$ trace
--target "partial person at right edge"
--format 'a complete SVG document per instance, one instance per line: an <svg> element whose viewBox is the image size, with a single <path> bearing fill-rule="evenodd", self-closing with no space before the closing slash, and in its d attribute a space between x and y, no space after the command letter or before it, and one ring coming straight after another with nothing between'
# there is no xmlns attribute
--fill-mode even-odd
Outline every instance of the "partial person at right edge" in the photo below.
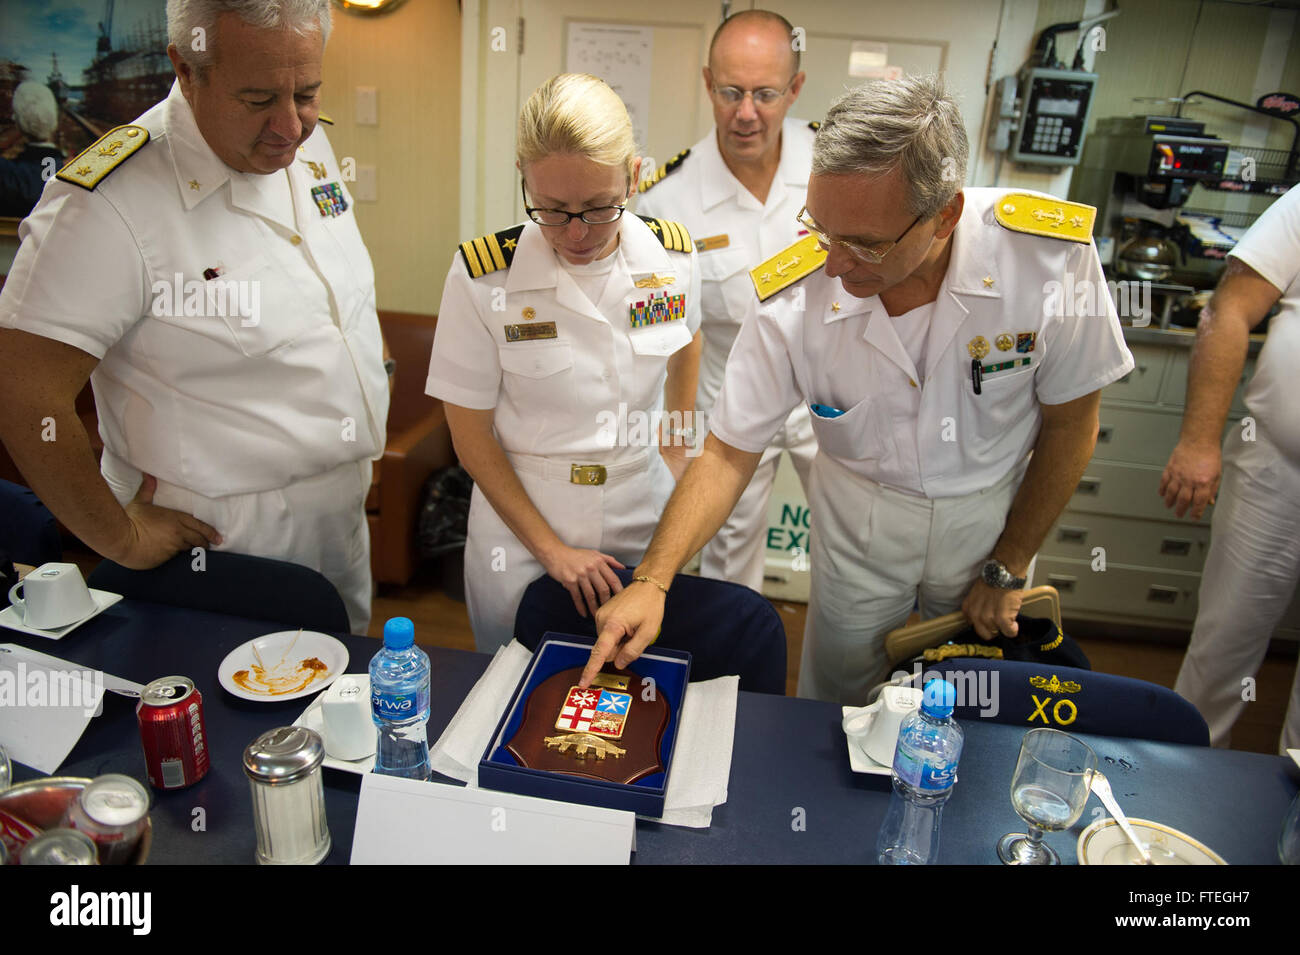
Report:
<svg viewBox="0 0 1300 955"><path fill-rule="evenodd" d="M1300 575L1300 294L1300 189L1291 189L1261 216L1231 252L1215 294L1201 314L1188 371L1186 406L1179 440L1163 472L1159 492L1178 515L1199 519L1207 506L1218 501L1211 522L1211 543L1200 581L1199 608L1189 647L1173 689L1196 706L1208 722L1212 746L1228 746L1231 728L1245 708L1245 683L1258 672L1273 633L1293 597ZM1248 335L1280 301L1244 399L1250 414L1220 442L1228 411L1247 356ZM1300 667L1297 668L1278 751L1300 747Z"/></svg>

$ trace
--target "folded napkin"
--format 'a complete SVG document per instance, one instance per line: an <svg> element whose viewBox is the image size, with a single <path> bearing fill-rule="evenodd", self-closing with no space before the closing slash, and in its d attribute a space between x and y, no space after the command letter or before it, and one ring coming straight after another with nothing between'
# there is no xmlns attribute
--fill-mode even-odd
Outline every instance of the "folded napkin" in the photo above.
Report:
<svg viewBox="0 0 1300 955"><path fill-rule="evenodd" d="M694 828L707 828L711 823L712 807L725 803L731 763L739 677L729 676L707 681L689 683L680 714L676 742L663 816L652 821ZM432 770L477 787L477 766L515 689L532 658L532 653L516 641L498 650L483 676L474 686L429 754Z"/></svg>

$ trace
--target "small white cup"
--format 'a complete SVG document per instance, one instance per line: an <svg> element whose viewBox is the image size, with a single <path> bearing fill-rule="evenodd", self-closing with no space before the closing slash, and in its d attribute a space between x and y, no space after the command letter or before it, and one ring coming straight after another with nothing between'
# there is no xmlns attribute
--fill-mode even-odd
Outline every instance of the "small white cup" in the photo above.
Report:
<svg viewBox="0 0 1300 955"><path fill-rule="evenodd" d="M52 563L44 564L31 571L25 578L12 586L8 592L9 601L20 616L25 627L38 630L52 630L59 629L84 618L95 609L95 603L77 565L70 563ZM24 592L21 598L16 595L20 589Z"/></svg>
<svg viewBox="0 0 1300 955"><path fill-rule="evenodd" d="M377 730L371 714L371 702L369 690L362 678L346 675L338 678L327 690L321 702L322 736L326 752L333 758L348 761L354 761L374 754L377 749Z"/></svg>
<svg viewBox="0 0 1300 955"><path fill-rule="evenodd" d="M920 706L923 694L921 690L905 686L887 685L882 688L880 696L874 703L846 715L841 723L846 735L856 740L867 755L878 764L892 767L900 726L905 717Z"/></svg>

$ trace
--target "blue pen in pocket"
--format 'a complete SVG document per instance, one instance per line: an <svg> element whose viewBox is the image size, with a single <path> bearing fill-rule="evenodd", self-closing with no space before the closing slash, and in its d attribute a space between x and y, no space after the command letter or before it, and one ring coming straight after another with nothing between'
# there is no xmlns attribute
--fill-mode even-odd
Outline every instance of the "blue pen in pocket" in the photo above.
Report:
<svg viewBox="0 0 1300 955"><path fill-rule="evenodd" d="M824 418L834 418L843 415L845 412L839 409L817 403L812 403L810 407L814 414Z"/></svg>

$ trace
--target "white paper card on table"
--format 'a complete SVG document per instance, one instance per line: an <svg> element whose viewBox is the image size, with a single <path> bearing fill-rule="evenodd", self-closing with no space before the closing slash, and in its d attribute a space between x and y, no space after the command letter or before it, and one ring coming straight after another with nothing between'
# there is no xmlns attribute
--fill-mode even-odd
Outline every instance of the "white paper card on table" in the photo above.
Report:
<svg viewBox="0 0 1300 955"><path fill-rule="evenodd" d="M76 744L92 717L98 714L105 689L103 673L90 668L85 668L11 644L0 644L0 743L13 759L46 774L54 773Z"/></svg>
<svg viewBox="0 0 1300 955"><path fill-rule="evenodd" d="M586 806L499 792L419 781L370 773L362 778L350 864L627 864L634 847L635 815L631 812Z"/></svg>

